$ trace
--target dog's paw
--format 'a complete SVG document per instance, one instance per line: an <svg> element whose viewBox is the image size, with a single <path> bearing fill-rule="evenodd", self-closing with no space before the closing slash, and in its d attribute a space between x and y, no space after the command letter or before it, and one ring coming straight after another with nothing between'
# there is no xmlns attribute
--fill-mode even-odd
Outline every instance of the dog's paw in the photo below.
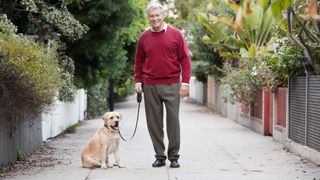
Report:
<svg viewBox="0 0 320 180"><path fill-rule="evenodd" d="M109 163L107 165L108 168L113 168L111 167L115 166Z"/></svg>
<svg viewBox="0 0 320 180"><path fill-rule="evenodd" d="M105 164L102 164L101 167L101 169L107 169L109 167Z"/></svg>
<svg viewBox="0 0 320 180"><path fill-rule="evenodd" d="M119 168L123 168L127 167L123 164L119 164L119 166L118 164Z"/></svg>
<svg viewBox="0 0 320 180"><path fill-rule="evenodd" d="M126 166L122 163L115 163L112 165L117 166L120 168L125 168Z"/></svg>

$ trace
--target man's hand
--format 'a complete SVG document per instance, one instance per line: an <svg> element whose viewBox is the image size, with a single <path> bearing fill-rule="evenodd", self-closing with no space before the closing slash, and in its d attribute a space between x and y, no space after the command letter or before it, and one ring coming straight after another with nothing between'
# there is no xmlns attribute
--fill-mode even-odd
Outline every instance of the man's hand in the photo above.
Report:
<svg viewBox="0 0 320 180"><path fill-rule="evenodd" d="M139 93L143 92L142 85L142 83L136 83L135 86L135 91Z"/></svg>
<svg viewBox="0 0 320 180"><path fill-rule="evenodd" d="M188 96L189 90L189 85L184 83L182 83L180 88L180 92L179 92L181 97L185 97Z"/></svg>

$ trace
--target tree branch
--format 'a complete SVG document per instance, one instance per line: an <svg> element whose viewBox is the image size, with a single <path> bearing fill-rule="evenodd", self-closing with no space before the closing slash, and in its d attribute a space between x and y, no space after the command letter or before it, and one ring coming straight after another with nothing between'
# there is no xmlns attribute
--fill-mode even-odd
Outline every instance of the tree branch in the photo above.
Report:
<svg viewBox="0 0 320 180"><path fill-rule="evenodd" d="M291 5L288 9L295 19L301 28L306 34L307 38L309 38L310 41L315 42L319 42L315 36L313 36L311 32L306 28L305 23L306 22L302 23L301 23L296 14L292 8ZM292 27L292 24L291 25ZM292 28L291 29L292 31Z"/></svg>
<svg viewBox="0 0 320 180"><path fill-rule="evenodd" d="M310 50L309 48L304 42L302 35L303 32L306 32L301 25L304 25L296 18L295 18L298 22L300 24L301 30L298 35L298 39L293 35L292 22L292 15L295 15L293 11L292 7L289 7L287 11L288 24L289 36L303 51L306 61L303 63L304 65L305 72L308 74L314 74L314 61L312 57L311 56ZM310 33L308 30L307 31Z"/></svg>
<svg viewBox="0 0 320 180"><path fill-rule="evenodd" d="M316 34L319 38L320 34L320 21L318 20L313 20L313 24L315 31Z"/></svg>

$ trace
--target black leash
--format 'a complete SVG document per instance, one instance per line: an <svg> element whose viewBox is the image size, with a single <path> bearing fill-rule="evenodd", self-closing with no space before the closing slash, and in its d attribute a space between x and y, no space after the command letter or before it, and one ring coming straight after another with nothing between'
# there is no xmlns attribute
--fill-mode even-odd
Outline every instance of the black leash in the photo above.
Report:
<svg viewBox="0 0 320 180"><path fill-rule="evenodd" d="M138 123L140 108L140 104L142 100L142 93L140 92L138 92L137 95L138 108L136 122L134 131L132 135L129 139L125 139L121 134L120 129L119 127L119 134L122 140L127 141L131 140L134 136L136 132Z"/></svg>

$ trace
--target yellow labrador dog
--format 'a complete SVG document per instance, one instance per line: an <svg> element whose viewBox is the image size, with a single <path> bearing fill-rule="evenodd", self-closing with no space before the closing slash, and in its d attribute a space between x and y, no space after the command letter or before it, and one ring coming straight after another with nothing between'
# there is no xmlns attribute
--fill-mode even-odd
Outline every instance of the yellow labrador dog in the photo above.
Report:
<svg viewBox="0 0 320 180"><path fill-rule="evenodd" d="M83 151L81 157L83 167L91 168L98 167L105 168L109 168L114 167L109 161L108 156L112 153L114 154L116 165L122 168L125 167L121 161L119 153L119 144L120 140L118 132L119 127L119 123L122 119L122 115L118 112L108 112L104 114L103 119L104 123L104 127L100 128L96 133L91 139L88 144Z"/></svg>

